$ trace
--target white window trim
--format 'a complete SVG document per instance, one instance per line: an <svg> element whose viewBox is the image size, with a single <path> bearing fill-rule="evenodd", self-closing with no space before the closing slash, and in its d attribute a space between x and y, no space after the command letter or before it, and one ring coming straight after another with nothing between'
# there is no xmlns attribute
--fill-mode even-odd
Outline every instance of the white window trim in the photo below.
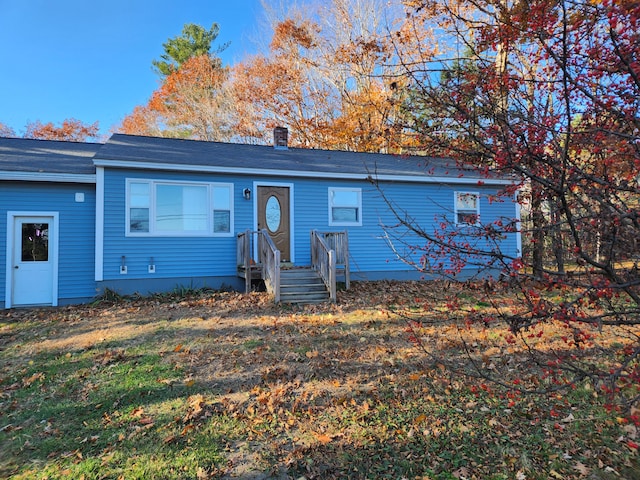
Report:
<svg viewBox="0 0 640 480"><path fill-rule="evenodd" d="M454 218L456 226L472 226L480 224L480 193L472 191L455 191L454 194ZM473 224L462 222L458 222L458 212L459 214L458 205L458 195L476 195L476 210L475 208L476 222Z"/></svg>
<svg viewBox="0 0 640 480"><path fill-rule="evenodd" d="M125 237L234 237L234 183L212 182L180 181L136 178L135 178L127 178L125 188ZM207 232L168 232L155 230L156 198L156 185L198 186L207 188ZM130 183L145 183L149 184L150 193L149 216L149 232L130 232ZM214 219L213 190L217 187L224 187L229 188L230 196L230 232L214 232Z"/></svg>
<svg viewBox="0 0 640 480"><path fill-rule="evenodd" d="M328 187L328 226L362 226L363 213L362 206L362 189L358 187ZM358 219L356 222L342 221L334 221L333 219L332 210L334 206L341 206L332 204L332 192L337 192L339 191L356 192L358 199L357 209L358 211Z"/></svg>

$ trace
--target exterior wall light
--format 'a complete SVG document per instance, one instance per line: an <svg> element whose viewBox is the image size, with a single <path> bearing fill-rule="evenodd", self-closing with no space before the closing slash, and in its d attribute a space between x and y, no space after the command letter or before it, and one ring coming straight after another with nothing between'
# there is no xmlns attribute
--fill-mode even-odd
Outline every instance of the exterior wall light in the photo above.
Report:
<svg viewBox="0 0 640 480"><path fill-rule="evenodd" d="M249 188L245 188L243 191L243 196L245 200L250 200L251 198L251 191Z"/></svg>

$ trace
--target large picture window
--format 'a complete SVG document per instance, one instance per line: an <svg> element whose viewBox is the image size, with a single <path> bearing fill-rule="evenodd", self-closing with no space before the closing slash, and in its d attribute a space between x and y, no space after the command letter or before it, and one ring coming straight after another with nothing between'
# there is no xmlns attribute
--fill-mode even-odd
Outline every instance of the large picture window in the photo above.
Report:
<svg viewBox="0 0 640 480"><path fill-rule="evenodd" d="M476 225L479 221L479 194L474 192L455 192L455 212L456 224L461 225Z"/></svg>
<svg viewBox="0 0 640 480"><path fill-rule="evenodd" d="M346 226L353 225L357 226L362 225L362 204L361 189L357 188L329 188L329 225L334 226Z"/></svg>
<svg viewBox="0 0 640 480"><path fill-rule="evenodd" d="M194 236L232 235L232 185L212 183L181 183L144 180L128 180L127 185L127 235L161 236L176 235Z"/></svg>

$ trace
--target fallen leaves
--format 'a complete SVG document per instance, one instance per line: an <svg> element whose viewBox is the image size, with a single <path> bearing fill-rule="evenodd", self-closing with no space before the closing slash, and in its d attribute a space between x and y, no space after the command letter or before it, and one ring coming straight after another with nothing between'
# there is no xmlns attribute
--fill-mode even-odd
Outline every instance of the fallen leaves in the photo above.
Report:
<svg viewBox="0 0 640 480"><path fill-rule="evenodd" d="M37 362L6 372L0 382L0 434L22 439L16 450L25 458L34 458L43 438L68 439L68 433L57 419L29 423L16 417L30 400L39 406L62 390L74 393L77 404L90 418L72 440L85 460L98 458L109 476L121 466L123 445L149 445L174 455L189 449L204 457L196 439L206 431L213 443L220 430L264 450L265 458L289 469L289 474L321 478L324 472L335 472L335 476L359 478L352 466L375 475L413 478L430 472L439 477L486 478L494 474L525 479L539 476L581 479L609 468L624 473L625 462L637 458L638 431L636 425L614 414L607 423L582 411L598 400L594 386L578 400L555 396L539 399L515 395L487 381L465 376L464 362L472 358L480 372L499 372L508 386L543 385L549 381L511 345L505 343L507 333L496 324L482 327L460 323L461 314L438 302L439 290L416 283L400 284L355 285L352 290L340 292L340 304L306 308L275 306L261 295L217 294L199 298L145 301L133 300L130 305L81 310L59 330L66 346L89 332L98 317L104 346L95 341L87 351L60 349L55 355L72 373L67 377L49 371ZM413 330L422 345L408 344L407 320L403 315L417 322ZM448 293L460 294L459 309L467 308L463 289L450 285ZM399 458L414 469L410 475L397 472ZM143 364L148 351L156 355L153 362ZM214 469L200 465L201 477ZM385 308L383 301L395 301L393 310ZM57 451L50 461L66 461ZM110 324L118 335L109 338ZM429 356L433 351L443 355L437 359ZM104 390L107 379L114 392ZM468 294L471 305L480 304ZM71 454L72 462L84 461ZM140 376L131 382L133 370ZM189 478L197 477L195 466ZM452 374L451 365L461 369ZM387 470L375 471L382 464Z"/></svg>
<svg viewBox="0 0 640 480"><path fill-rule="evenodd" d="M34 383L38 381L43 381L45 378L45 374L42 372L37 372L30 376L22 379L22 383L23 387L28 387L32 385Z"/></svg>

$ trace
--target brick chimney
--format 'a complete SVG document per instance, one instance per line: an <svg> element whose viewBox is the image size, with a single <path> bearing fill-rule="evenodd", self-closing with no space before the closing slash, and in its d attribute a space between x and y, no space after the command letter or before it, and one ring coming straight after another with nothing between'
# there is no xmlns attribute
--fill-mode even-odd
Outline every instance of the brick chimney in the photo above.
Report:
<svg viewBox="0 0 640 480"><path fill-rule="evenodd" d="M288 150L288 129L285 127L274 127L274 149L283 150Z"/></svg>

